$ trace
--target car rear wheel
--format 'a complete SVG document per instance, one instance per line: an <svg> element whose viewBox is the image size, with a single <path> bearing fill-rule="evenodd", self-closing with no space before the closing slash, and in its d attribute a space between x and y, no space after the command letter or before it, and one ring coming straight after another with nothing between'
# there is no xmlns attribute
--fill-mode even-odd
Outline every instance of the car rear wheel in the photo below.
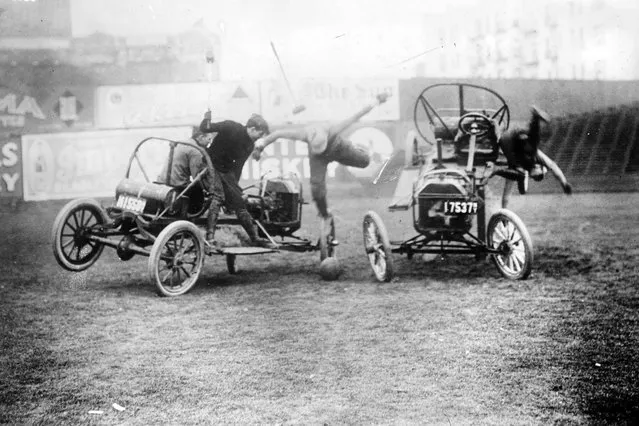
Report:
<svg viewBox="0 0 639 426"><path fill-rule="evenodd" d="M94 232L98 232L108 220L108 214L96 200L86 198L73 200L68 203L61 209L56 218L52 230L52 244L54 256L59 265L70 271L81 271L85 270L95 263L103 251L104 245L89 238Z"/></svg>

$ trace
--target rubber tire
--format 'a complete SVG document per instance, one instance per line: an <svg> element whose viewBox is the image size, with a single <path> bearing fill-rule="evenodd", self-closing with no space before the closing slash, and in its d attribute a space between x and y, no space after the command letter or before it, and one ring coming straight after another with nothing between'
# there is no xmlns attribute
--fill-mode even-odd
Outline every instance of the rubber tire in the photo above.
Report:
<svg viewBox="0 0 639 426"><path fill-rule="evenodd" d="M376 278L379 282L390 282L394 276L394 267L390 242L386 228L380 216L375 211L368 211L365 215L363 221L363 228L364 245L366 253ZM373 224L377 229L377 233L382 252L385 258L385 268L381 271L376 268L376 263L366 248L367 242L367 224L369 223Z"/></svg>
<svg viewBox="0 0 639 426"><path fill-rule="evenodd" d="M153 245L149 256L148 265L148 270L149 278L156 288L159 295L170 297L182 295L189 291L196 283L202 270L205 255L204 242L200 229L192 223L184 220L180 220L172 223L165 227L159 235ZM195 272L186 280L182 284L177 290L165 287L162 282L159 275L159 267L161 259L161 255L164 247L174 236L181 232L186 232L196 244L196 252Z"/></svg>
<svg viewBox="0 0 639 426"><path fill-rule="evenodd" d="M530 275L534 258L534 251L532 241L528 231L523 222L515 213L507 209L500 209L491 216L487 228L487 246L490 248L496 248L493 236L497 225L501 220L506 220L514 225L515 229L521 237L521 241L524 252L524 259L520 270L516 271L509 270L505 261L498 255L491 255L492 260L501 274L506 278L513 280L521 280L525 279Z"/></svg>
<svg viewBox="0 0 639 426"><path fill-rule="evenodd" d="M52 246L54 256L58 264L66 270L78 272L85 270L94 264L103 252L104 245L100 243L96 243L96 248L84 262L80 263L75 263L71 262L65 253L62 246L62 233L66 225L72 214L82 209L88 209L96 220L97 224L104 224L108 222L108 216L106 212L100 204L96 200L88 198L83 198L70 201L60 210L54 221L52 229Z"/></svg>
<svg viewBox="0 0 639 426"><path fill-rule="evenodd" d="M325 233L325 220L322 219L320 222L320 236L319 240L320 256L320 262L329 257L336 257L336 252L335 247L332 243L335 239L335 224L334 217L331 217L330 225L331 227L330 231L327 236ZM326 235L326 238L323 237Z"/></svg>

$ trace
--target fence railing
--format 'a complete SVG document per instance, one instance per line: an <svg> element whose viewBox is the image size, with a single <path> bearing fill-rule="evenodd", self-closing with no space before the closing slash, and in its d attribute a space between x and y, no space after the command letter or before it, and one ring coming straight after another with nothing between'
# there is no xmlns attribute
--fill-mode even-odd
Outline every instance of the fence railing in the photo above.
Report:
<svg viewBox="0 0 639 426"><path fill-rule="evenodd" d="M541 148L562 168L568 177L607 175L618 176L626 174L639 172L639 104L631 104L558 118L552 122L553 134L549 140L542 144Z"/></svg>

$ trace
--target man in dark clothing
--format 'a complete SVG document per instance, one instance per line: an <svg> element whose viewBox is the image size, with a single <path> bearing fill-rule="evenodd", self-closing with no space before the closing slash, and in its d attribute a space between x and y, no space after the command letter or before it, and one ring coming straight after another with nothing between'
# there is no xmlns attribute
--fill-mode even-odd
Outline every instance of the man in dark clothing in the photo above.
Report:
<svg viewBox="0 0 639 426"><path fill-rule="evenodd" d="M210 110L208 111L200 125L200 130L204 133L218 133L207 149L214 168L212 172L214 182L211 192L212 197L207 224L206 240L210 247L215 248L216 244L214 239L216 226L220 209L222 205L235 212L238 220L247 233L252 243L259 246L270 246L270 241L258 237L254 224L253 219L246 208L239 182L244 164L253 150L255 141L269 133L268 123L260 116L256 114L250 117L245 126L239 123L228 120L212 123Z"/></svg>
<svg viewBox="0 0 639 426"><path fill-rule="evenodd" d="M528 129L512 129L504 133L498 141L508 163L508 167L519 172L524 180L523 190L527 191L527 182L528 176L537 181L541 181L549 169L562 186L565 194L572 194L572 187L557 164L538 148L542 138L548 135L550 116L536 107L532 107ZM514 184L513 180L506 179L502 199L502 208L507 208L511 191Z"/></svg>

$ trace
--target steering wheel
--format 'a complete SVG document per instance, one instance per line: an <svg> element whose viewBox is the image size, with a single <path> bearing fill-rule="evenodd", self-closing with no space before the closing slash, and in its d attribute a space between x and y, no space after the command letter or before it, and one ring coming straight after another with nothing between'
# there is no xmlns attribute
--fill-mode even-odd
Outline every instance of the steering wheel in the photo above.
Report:
<svg viewBox="0 0 639 426"><path fill-rule="evenodd" d="M494 125L490 118L483 114L476 112L471 112L463 115L458 122L458 129L463 133L467 135L482 136L493 130Z"/></svg>

